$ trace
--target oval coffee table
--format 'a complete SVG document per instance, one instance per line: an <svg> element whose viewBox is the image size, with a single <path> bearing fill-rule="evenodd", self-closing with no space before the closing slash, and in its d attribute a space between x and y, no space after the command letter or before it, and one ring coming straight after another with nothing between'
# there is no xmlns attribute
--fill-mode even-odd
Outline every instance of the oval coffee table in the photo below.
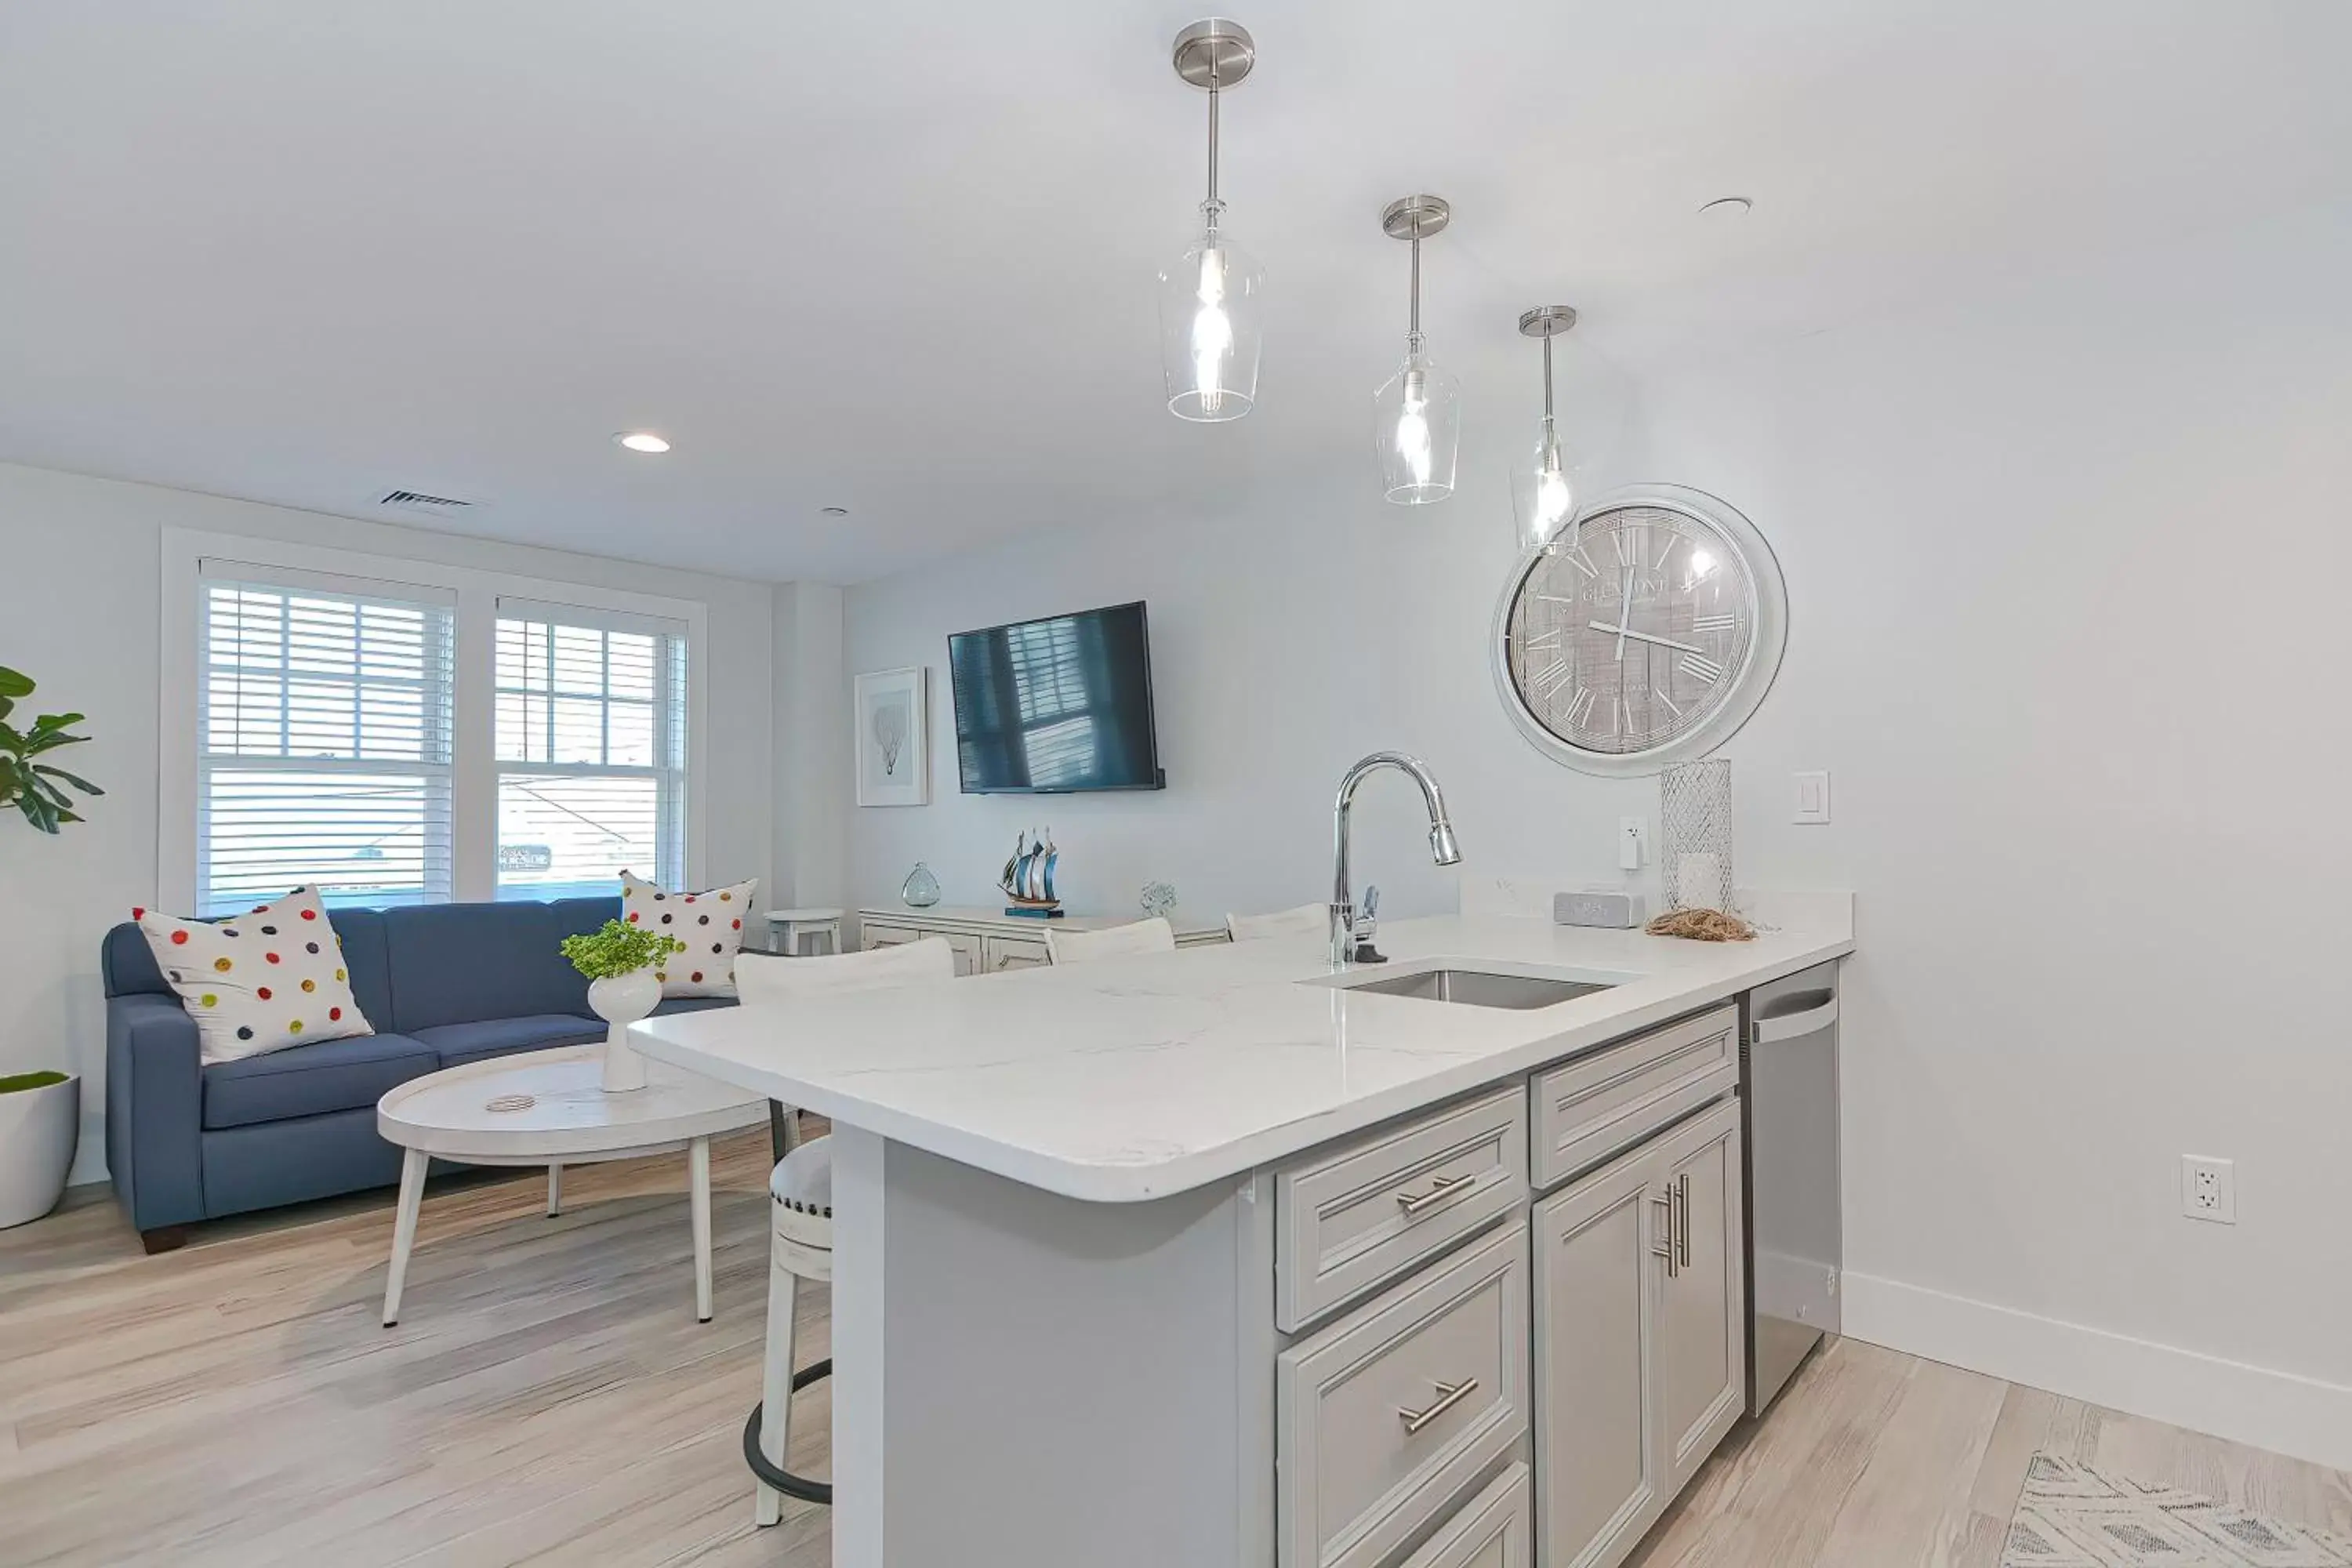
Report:
<svg viewBox="0 0 2352 1568"><path fill-rule="evenodd" d="M376 1110L379 1133L405 1152L383 1318L386 1327L396 1322L428 1165L432 1158L474 1165L548 1167L550 1215L559 1211L562 1166L644 1156L685 1148L688 1153L698 1321L711 1318L710 1138L767 1123L768 1101L760 1096L656 1062L646 1062L648 1083L641 1089L609 1094L600 1087L603 1046L599 1044L512 1054L448 1068L404 1083L383 1096Z"/></svg>

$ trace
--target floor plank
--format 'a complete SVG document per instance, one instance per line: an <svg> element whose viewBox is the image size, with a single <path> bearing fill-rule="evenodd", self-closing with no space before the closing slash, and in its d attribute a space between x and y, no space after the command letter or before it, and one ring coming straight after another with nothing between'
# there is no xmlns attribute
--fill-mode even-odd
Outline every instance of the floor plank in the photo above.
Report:
<svg viewBox="0 0 2352 1568"><path fill-rule="evenodd" d="M400 1325L378 1323L391 1224L388 1194L370 1194L200 1227L185 1250L150 1258L105 1194L77 1193L59 1214L0 1237L0 1555L8 1564L469 1568L589 1563L670 1568L826 1568L829 1510L793 1502L778 1528L756 1531L740 1430L758 1391L767 1264L764 1132L719 1144L714 1163L714 1322L695 1323L682 1158L567 1169L564 1214L547 1218L541 1173L467 1173L429 1188ZM1848 1341L1811 1357L1765 1421L1738 1427L1633 1557L1639 1568L1995 1568L2031 1455L2042 1448L2124 1476L2184 1487L2284 1519L2352 1535L2352 1476ZM796 1401L793 1468L826 1474L831 1385L820 1382ZM829 1301L818 1289L803 1297L802 1355L829 1354Z"/></svg>

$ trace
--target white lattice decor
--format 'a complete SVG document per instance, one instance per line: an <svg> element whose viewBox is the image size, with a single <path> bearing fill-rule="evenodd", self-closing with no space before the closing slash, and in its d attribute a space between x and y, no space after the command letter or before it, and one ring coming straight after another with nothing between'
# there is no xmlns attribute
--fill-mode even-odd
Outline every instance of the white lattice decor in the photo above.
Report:
<svg viewBox="0 0 2352 1568"><path fill-rule="evenodd" d="M1661 773L1662 861L1664 901L1668 910L1689 908L1734 911L1734 888L1730 763L1716 759L1671 765Z"/></svg>

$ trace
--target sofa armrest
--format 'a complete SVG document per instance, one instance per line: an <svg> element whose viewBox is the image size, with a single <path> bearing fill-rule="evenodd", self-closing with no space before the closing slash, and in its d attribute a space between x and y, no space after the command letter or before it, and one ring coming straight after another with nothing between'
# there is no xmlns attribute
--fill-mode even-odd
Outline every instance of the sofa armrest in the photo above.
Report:
<svg viewBox="0 0 2352 1568"><path fill-rule="evenodd" d="M111 1183L133 1226L142 1232L205 1218L201 1149L201 1088L199 1030L175 996L135 993L109 998L105 1142Z"/></svg>

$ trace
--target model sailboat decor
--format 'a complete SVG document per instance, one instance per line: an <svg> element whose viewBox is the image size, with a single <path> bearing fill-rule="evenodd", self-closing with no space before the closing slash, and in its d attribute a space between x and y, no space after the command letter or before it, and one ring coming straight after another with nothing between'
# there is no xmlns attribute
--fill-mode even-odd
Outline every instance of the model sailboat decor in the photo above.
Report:
<svg viewBox="0 0 2352 1568"><path fill-rule="evenodd" d="M1062 913L1055 889L1055 876L1059 854L1047 828L1032 833L1025 829L1018 838L1014 854L1005 864L998 884L1010 901L1005 914L1035 918L1059 918Z"/></svg>

